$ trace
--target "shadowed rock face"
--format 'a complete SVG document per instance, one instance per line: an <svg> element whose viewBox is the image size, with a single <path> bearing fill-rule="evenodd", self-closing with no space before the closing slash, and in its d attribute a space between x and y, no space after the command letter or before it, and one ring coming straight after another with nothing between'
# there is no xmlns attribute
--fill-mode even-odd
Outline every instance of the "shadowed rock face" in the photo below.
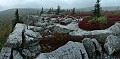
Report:
<svg viewBox="0 0 120 59"><path fill-rule="evenodd" d="M97 41L96 39L86 38L84 38L82 42L88 54L90 59L96 59L96 55L99 54L103 53L102 52L102 49L100 45Z"/></svg>
<svg viewBox="0 0 120 59"><path fill-rule="evenodd" d="M13 59L23 59L23 58L18 51L14 50L13 53Z"/></svg>

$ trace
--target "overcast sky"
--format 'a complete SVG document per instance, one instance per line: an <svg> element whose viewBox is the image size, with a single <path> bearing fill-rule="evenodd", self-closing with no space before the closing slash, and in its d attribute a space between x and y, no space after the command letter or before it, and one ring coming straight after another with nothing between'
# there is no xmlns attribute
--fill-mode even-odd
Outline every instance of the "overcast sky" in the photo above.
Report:
<svg viewBox="0 0 120 59"><path fill-rule="evenodd" d="M42 8L40 7L49 8L51 7L56 8L59 4L61 7L62 8L73 8L73 7L77 8L92 7L93 7L96 1L97 0L0 0L0 10L8 9L15 8ZM101 6L120 6L120 0L101 0Z"/></svg>

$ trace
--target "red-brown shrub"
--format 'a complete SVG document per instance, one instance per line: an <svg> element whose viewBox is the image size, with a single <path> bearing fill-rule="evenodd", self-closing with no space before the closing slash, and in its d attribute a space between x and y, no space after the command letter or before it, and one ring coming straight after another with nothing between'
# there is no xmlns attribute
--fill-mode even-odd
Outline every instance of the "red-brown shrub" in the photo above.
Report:
<svg viewBox="0 0 120 59"><path fill-rule="evenodd" d="M98 23L88 24L88 21L92 19L88 18L84 18L81 22L80 20L78 24L79 28L86 30L100 30L105 29L113 25L114 24L116 23L114 22L120 21L120 19L119 15L109 15L111 16L107 16L107 22L103 23Z"/></svg>

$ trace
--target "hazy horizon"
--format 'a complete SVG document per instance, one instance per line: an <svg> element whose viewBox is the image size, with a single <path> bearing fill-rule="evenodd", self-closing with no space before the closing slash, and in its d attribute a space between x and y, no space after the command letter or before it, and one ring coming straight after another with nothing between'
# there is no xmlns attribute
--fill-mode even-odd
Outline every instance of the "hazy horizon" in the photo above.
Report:
<svg viewBox="0 0 120 59"><path fill-rule="evenodd" d="M95 5L96 1L97 0L91 0L93 1L89 0L0 0L0 3L3 3L1 4L0 5L0 10L2 11L3 10L15 8L39 8L44 7L45 8L49 8L54 7L52 8L57 8L58 5L62 7L60 8L66 9L70 9L76 7L74 8L78 8L93 7ZM120 0L101 0L101 2L100 2L102 7L109 6L120 6Z"/></svg>

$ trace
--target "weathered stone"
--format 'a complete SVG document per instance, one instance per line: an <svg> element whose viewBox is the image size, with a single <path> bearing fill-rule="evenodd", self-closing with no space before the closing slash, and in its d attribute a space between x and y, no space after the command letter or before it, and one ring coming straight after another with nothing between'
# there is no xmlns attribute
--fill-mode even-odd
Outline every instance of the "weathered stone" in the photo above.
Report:
<svg viewBox="0 0 120 59"><path fill-rule="evenodd" d="M104 45L105 50L107 51L109 55L114 54L112 53L116 52L120 50L120 45L119 47L120 43L120 38L116 37L118 36L109 35L106 40L106 41Z"/></svg>
<svg viewBox="0 0 120 59"><path fill-rule="evenodd" d="M120 33L120 23L116 22L115 25L112 26L108 29L115 33Z"/></svg>
<svg viewBox="0 0 120 59"><path fill-rule="evenodd" d="M95 58L93 57L95 54L96 49L95 51L95 45L93 43L92 39L88 38L84 38L82 42L88 54L90 59Z"/></svg>
<svg viewBox="0 0 120 59"><path fill-rule="evenodd" d="M96 53L102 54L102 47L101 46L96 39L93 38L92 40L94 44L96 47L96 51L99 51Z"/></svg>
<svg viewBox="0 0 120 59"><path fill-rule="evenodd" d="M23 59L23 58L18 51L14 50L13 53L13 59Z"/></svg>
<svg viewBox="0 0 120 59"><path fill-rule="evenodd" d="M6 47L14 47L12 48L20 47L22 43L22 32L24 28L25 30L25 25L23 24L17 23L14 30L9 36L6 43L5 44Z"/></svg>
<svg viewBox="0 0 120 59"><path fill-rule="evenodd" d="M8 47L3 47L0 53L0 59L10 59L11 57L12 48Z"/></svg>
<svg viewBox="0 0 120 59"><path fill-rule="evenodd" d="M33 31L38 32L44 29L41 27L32 26L28 26L28 29Z"/></svg>
<svg viewBox="0 0 120 59"><path fill-rule="evenodd" d="M57 27L56 26L53 30L54 32L65 33L69 33L71 31L68 29Z"/></svg>
<svg viewBox="0 0 120 59"><path fill-rule="evenodd" d="M22 54L25 55L25 58L35 58L39 53L40 55L40 51L41 47L38 45L35 46L27 48L29 49L24 49L22 50Z"/></svg>
<svg viewBox="0 0 120 59"><path fill-rule="evenodd" d="M63 46L52 52L48 53L43 53L39 55L36 59L89 59L85 49L82 43L74 42L70 42L72 41L69 42Z"/></svg>
<svg viewBox="0 0 120 59"><path fill-rule="evenodd" d="M25 34L30 37L36 38L40 38L41 37L39 33L37 32L35 32L31 30L25 30Z"/></svg>

